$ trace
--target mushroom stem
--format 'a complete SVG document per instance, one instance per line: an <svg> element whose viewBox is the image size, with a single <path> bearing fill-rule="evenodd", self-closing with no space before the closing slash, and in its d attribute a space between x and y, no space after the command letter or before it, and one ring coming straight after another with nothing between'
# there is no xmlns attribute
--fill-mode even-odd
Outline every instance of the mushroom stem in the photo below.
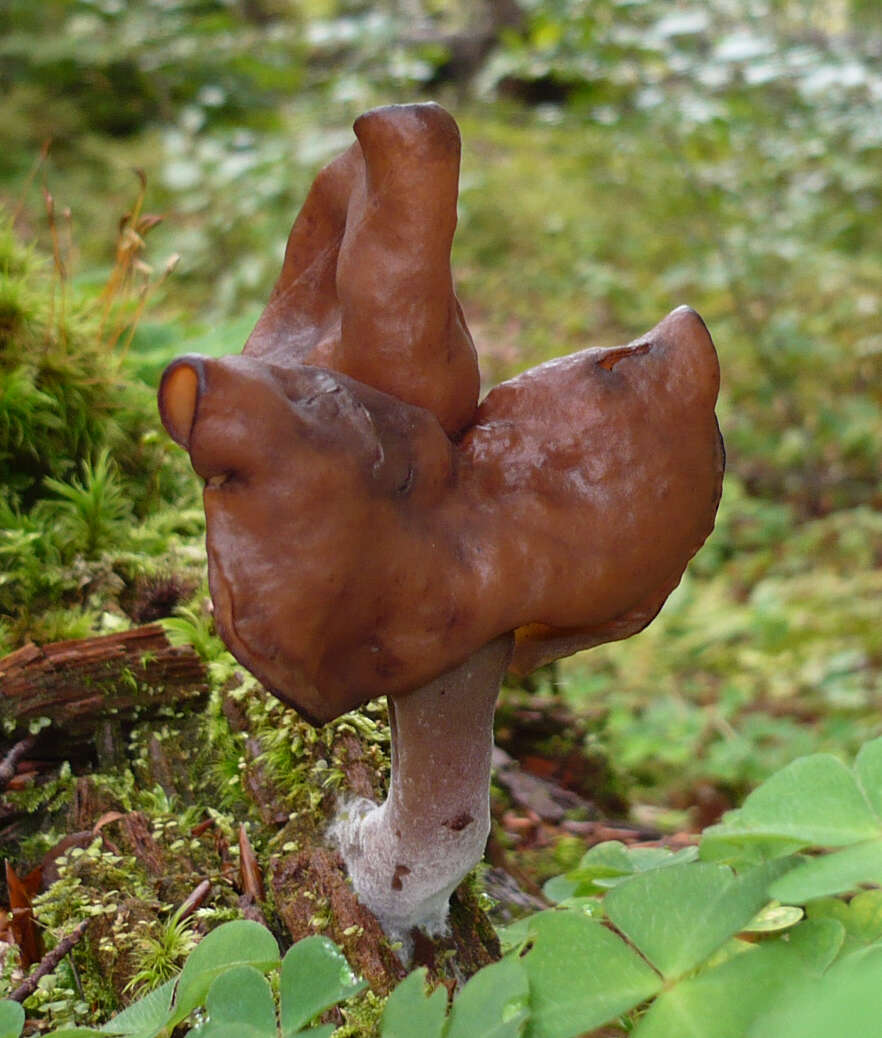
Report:
<svg viewBox="0 0 882 1038"><path fill-rule="evenodd" d="M493 640L462 663L422 687L389 702L392 743L392 767L388 797L380 806L362 798L342 805L330 831L344 859L359 900L375 914L388 936L403 941L403 958L410 956L410 931L417 926L433 936L445 931L450 894L482 856L490 829L489 792L494 709L500 683L511 656L513 636L506 635Z"/></svg>

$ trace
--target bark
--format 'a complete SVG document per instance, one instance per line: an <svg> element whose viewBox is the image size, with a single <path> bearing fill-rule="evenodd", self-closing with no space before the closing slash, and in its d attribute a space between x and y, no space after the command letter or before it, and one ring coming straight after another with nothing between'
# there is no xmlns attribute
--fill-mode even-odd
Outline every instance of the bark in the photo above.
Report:
<svg viewBox="0 0 882 1038"><path fill-rule="evenodd" d="M335 852L319 845L313 845L280 860L272 866L272 880L277 910L293 939L297 940L319 932L333 940L340 946L353 969L362 975L377 994L386 995L408 972L396 956L374 916L359 904L347 880L342 861Z"/></svg>
<svg viewBox="0 0 882 1038"><path fill-rule="evenodd" d="M67 813L68 828L73 834L91 830L101 817L109 813L120 809L122 805L104 788L99 788L89 775L81 775L77 778Z"/></svg>
<svg viewBox="0 0 882 1038"><path fill-rule="evenodd" d="M191 646L170 646L160 625L151 625L100 637L52 643L39 647L31 643L0 660L0 720L7 726L23 727L33 720L45 717L64 730L65 742L80 739L94 740L96 729L103 719L124 720L144 719L156 713L160 708L179 705L183 701L201 698L207 693L206 674L201 661Z"/></svg>

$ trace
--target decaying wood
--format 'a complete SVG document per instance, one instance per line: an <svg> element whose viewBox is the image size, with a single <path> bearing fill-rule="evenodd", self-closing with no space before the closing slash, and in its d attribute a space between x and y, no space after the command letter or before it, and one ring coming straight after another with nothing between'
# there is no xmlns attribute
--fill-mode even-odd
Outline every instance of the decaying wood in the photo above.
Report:
<svg viewBox="0 0 882 1038"><path fill-rule="evenodd" d="M21 727L36 719L45 717L64 728L66 740L85 733L91 738L101 718L144 718L159 709L207 694L206 674L202 662L191 646L170 646L161 626L152 625L104 636L45 644L40 647L30 643L0 660L0 720L7 726Z"/></svg>
<svg viewBox="0 0 882 1038"><path fill-rule="evenodd" d="M272 883L277 910L294 941L320 932L340 946L353 969L360 973L376 993L386 995L408 973L391 947L375 917L358 902L347 880L342 861L334 851L314 844L286 857L273 868Z"/></svg>
<svg viewBox="0 0 882 1038"><path fill-rule="evenodd" d="M119 810L121 805L104 786L100 786L88 775L79 775L76 780L67 813L69 831L78 832L91 829L99 820L110 812Z"/></svg>
<svg viewBox="0 0 882 1038"><path fill-rule="evenodd" d="M99 720L96 726L93 742L95 749L99 770L106 773L118 772L127 766L127 758L125 742L121 723L115 718L107 717Z"/></svg>
<svg viewBox="0 0 882 1038"><path fill-rule="evenodd" d="M169 904L182 904L182 912L206 899L238 906L244 917L285 927L293 941L319 932L335 941L377 994L389 993L407 972L373 915L355 898L341 859L325 836L340 797L384 798L387 769L379 742L362 738L358 724L329 725L317 735L303 731L303 764L313 777L301 788L302 803L270 764L265 714L252 710L262 693L224 697L224 716L241 743L241 787L261 818L263 846L270 835L271 857L256 856L244 828L240 830L240 858L234 863L226 837L210 818L194 826L188 835L215 845L207 861L201 851L171 853L166 839L145 814L125 810L108 786L79 775L66 819L71 834L42 863L44 885L58 877L54 858L68 848L87 846L99 832L107 850L136 861L158 895L156 904L123 896L116 924L128 929L153 925ZM0 661L0 714L21 724L44 715L64 727L64 750L70 748L69 733L77 732L73 745L102 742L100 757L109 766L119 755L145 788L161 787L169 798L186 804L192 776L192 740L201 730L198 716L178 716L172 731L144 739L141 754L131 761L126 725L167 705L199 707L206 683L203 668L192 652L169 646L160 627L143 627L124 634L24 649ZM428 966L431 978L452 990L501 954L495 932L467 882L452 896L449 937L434 940L413 933L413 964ZM522 808L537 809L544 825L568 824L563 814L576 806L589 815L588 806L576 793L563 791L554 776L532 777L511 760L500 755L497 781ZM531 746L539 757L544 739L559 739L561 728L520 705L509 724L512 744L523 738L523 717L535 730ZM135 968L130 956L122 955L102 965L124 1004L131 998L123 992ZM13 775L35 747L25 742L0 762L0 780L5 769ZM90 933L90 946L111 933L99 927ZM335 775L334 782L324 786L323 775ZM269 905L261 884L271 889Z"/></svg>
<svg viewBox="0 0 882 1038"><path fill-rule="evenodd" d="M465 882L451 896L449 935L431 940L414 930L414 965L426 965L431 976L439 978L451 991L485 966L501 958L501 945L492 924L479 904L475 891Z"/></svg>
<svg viewBox="0 0 882 1038"><path fill-rule="evenodd" d="M142 812L131 812L122 816L115 824L120 828L123 846L137 859L152 880L158 881L167 875L169 870L168 864L161 848L153 836L148 819Z"/></svg>
<svg viewBox="0 0 882 1038"><path fill-rule="evenodd" d="M316 845L310 845L274 864L272 880L276 908L294 941L319 932L339 945L350 963L368 982L373 991L382 995L388 994L408 972L372 914L358 902L350 885L341 859L335 851ZM496 961L502 953L492 925L468 885L464 883L451 898L449 935L432 939L415 929L411 935L414 943L412 966L427 966L431 981L443 983L452 991L482 967Z"/></svg>
<svg viewBox="0 0 882 1038"><path fill-rule="evenodd" d="M246 710L231 697L225 697L224 713L232 729L245 735L245 768L242 775L242 783L266 824L280 826L287 823L302 849L271 860L268 880L272 888L276 911L294 941L319 932L338 943L354 970L363 976L375 992L386 995L407 974L393 950L374 916L359 904L348 882L342 860L328 846L317 820L329 821L328 815L320 810L315 817L304 815L292 820L280 806L284 801L283 794L268 777L261 761L262 748L259 739L249 731ZM347 790L353 795L378 796L381 790L379 779L366 763L360 741L349 733L340 733L330 755L344 764ZM243 907L250 918L259 907L246 892ZM329 797L327 809L333 808Z"/></svg>

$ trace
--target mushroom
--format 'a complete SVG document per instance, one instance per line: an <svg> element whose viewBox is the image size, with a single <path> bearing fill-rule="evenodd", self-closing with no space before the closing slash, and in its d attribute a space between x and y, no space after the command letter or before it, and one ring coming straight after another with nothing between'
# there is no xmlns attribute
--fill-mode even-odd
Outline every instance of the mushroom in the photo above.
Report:
<svg viewBox="0 0 882 1038"><path fill-rule="evenodd" d="M521 673L584 648L629 636L650 623L713 527L725 461L714 411L720 373L712 340L697 313L683 306L627 346L591 349L541 365L496 387L461 426L469 399L448 360L471 345L436 241L449 242L455 196L436 208L415 172L393 168L387 220L402 220L401 237L383 221L361 235L365 213L362 191L386 165L377 139L405 166L414 154L436 175L434 137L450 127L435 105L370 112L355 124L363 157L351 150L321 173L293 230L281 279L242 357L180 357L167 368L158 391L162 421L204 480L209 580L218 630L233 654L271 690L316 725L385 693L389 700L393 767L385 803L343 803L331 830L361 901L375 913L389 935L407 941L413 927L443 931L449 894L482 856L489 828L489 789L493 710L505 668ZM342 340L359 338L350 311L366 322L365 342L385 358L379 365L359 354L360 378L352 374ZM421 239L411 222L419 209L437 277L437 300L420 272ZM378 266L364 290L360 265L343 259L350 229L353 250ZM395 195L398 184L415 184L414 211ZM430 139L401 151L402 126ZM434 395L418 375L423 366L435 373Z"/></svg>
<svg viewBox="0 0 882 1038"><path fill-rule="evenodd" d="M264 310L244 348L244 354L287 366L293 359L334 369L433 412L451 436L470 422L478 401L479 378L476 352L453 286L449 256L455 228L461 140L456 122L442 107L431 103L389 106L367 112L354 121L355 143L319 174L290 233L281 273Z"/></svg>

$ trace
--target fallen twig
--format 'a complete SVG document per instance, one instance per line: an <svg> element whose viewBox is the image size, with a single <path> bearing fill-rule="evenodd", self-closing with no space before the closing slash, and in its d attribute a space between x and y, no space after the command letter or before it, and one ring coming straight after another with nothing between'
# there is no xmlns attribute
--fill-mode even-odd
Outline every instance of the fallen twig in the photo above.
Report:
<svg viewBox="0 0 882 1038"><path fill-rule="evenodd" d="M261 869L253 848L250 842L244 825L240 825L239 834L240 862L240 880L243 893L252 895L257 902L264 901L266 897Z"/></svg>
<svg viewBox="0 0 882 1038"><path fill-rule="evenodd" d="M66 937L59 941L55 948L45 955L35 970L8 997L13 1000L20 1003L24 1001L35 992L41 978L51 973L71 950L82 938L86 932L90 920L84 920Z"/></svg>
<svg viewBox="0 0 882 1038"><path fill-rule="evenodd" d="M16 773L18 765L25 756L33 749L37 738L29 735L15 744L0 762L0 790L5 789Z"/></svg>
<svg viewBox="0 0 882 1038"><path fill-rule="evenodd" d="M181 921L188 917L199 908L201 907L211 890L211 885L210 881L206 879L199 883L199 884L181 905L177 913L178 920Z"/></svg>

